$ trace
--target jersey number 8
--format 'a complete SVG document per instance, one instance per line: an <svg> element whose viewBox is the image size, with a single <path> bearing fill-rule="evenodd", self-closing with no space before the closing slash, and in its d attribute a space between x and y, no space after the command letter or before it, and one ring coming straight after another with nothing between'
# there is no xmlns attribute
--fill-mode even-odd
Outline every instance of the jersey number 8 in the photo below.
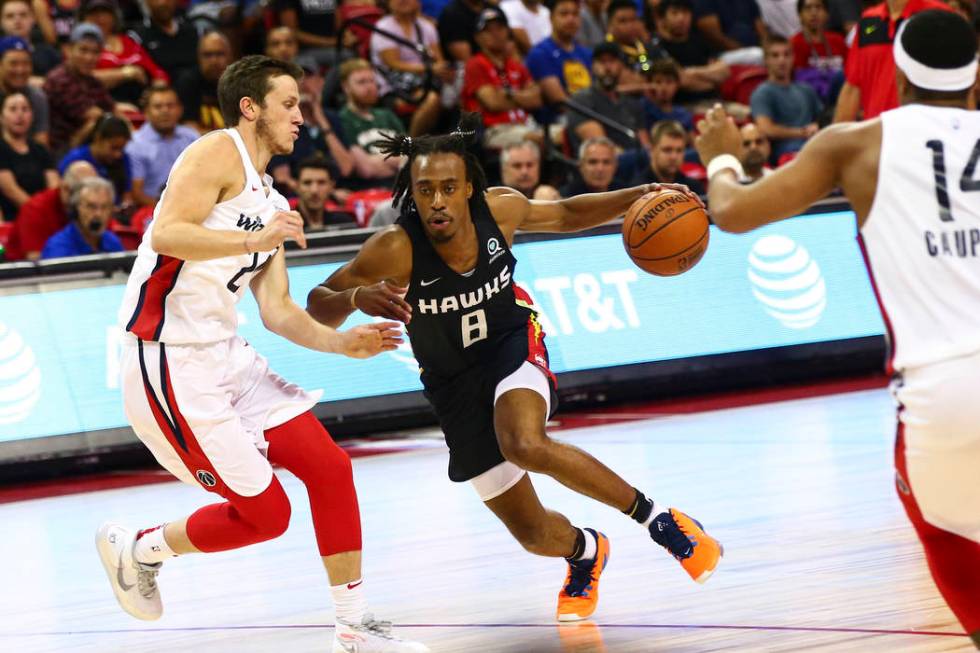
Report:
<svg viewBox="0 0 980 653"><path fill-rule="evenodd" d="M485 309L480 309L461 315L462 342L465 349L474 343L487 338L488 334L488 330Z"/></svg>

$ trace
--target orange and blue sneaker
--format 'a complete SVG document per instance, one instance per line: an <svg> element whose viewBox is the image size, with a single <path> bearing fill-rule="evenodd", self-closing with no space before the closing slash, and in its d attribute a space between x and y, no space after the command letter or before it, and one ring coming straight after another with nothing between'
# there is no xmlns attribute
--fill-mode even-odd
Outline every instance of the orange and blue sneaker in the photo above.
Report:
<svg viewBox="0 0 980 653"><path fill-rule="evenodd" d="M570 562L568 572L563 586L558 596L557 616L558 622L579 621L587 618L595 612L599 596L599 579L608 561L610 546L608 538L603 534L588 528L586 529L596 538L597 550L595 559Z"/></svg>
<svg viewBox="0 0 980 653"><path fill-rule="evenodd" d="M679 510L672 508L667 512L662 512L654 518L649 527L651 538L663 547L680 562L685 571L698 583L704 583L715 570L723 554L723 547L719 542L707 534L700 523Z"/></svg>

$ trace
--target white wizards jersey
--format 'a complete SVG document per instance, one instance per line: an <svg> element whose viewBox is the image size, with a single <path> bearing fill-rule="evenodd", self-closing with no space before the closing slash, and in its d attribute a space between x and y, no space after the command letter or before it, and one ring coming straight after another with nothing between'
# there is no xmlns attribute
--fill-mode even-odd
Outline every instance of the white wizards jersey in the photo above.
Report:
<svg viewBox="0 0 980 653"><path fill-rule="evenodd" d="M238 320L236 306L252 278L277 251L259 252L202 261L185 261L157 253L150 244L156 216L170 187L164 190L138 251L119 313L119 324L139 339L176 344L202 344L225 340L236 334ZM260 176L253 166L237 129L220 130L231 137L235 143L245 170L245 184L240 194L215 206L201 225L208 229L238 231L242 233L261 230L278 210L289 211L288 201L272 188L272 179L268 175ZM182 154L174 164L171 175L184 158ZM215 162L216 165L234 165L234 162ZM205 138L222 138L216 134ZM263 184L270 189L267 196Z"/></svg>
<svg viewBox="0 0 980 653"><path fill-rule="evenodd" d="M914 104L882 113L882 138L876 196L860 234L891 342L891 368L899 371L980 351L980 143L980 113L951 108Z"/></svg>

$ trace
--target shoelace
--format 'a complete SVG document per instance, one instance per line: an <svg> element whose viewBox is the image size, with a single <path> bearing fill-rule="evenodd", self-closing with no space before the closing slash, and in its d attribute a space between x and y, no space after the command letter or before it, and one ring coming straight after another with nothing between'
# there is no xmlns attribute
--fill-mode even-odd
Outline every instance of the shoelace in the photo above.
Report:
<svg viewBox="0 0 980 653"><path fill-rule="evenodd" d="M136 562L138 590L143 597L150 599L157 590L156 578L163 563L151 564Z"/></svg>
<svg viewBox="0 0 980 653"><path fill-rule="evenodd" d="M582 597L587 596L587 591L591 589L592 573L594 567L595 561L588 565L581 565L570 562L570 577L568 582L565 587L565 593L572 597Z"/></svg>
<svg viewBox="0 0 980 653"><path fill-rule="evenodd" d="M650 531L656 541L663 546L678 560L686 559L693 554L693 543L689 536L683 531L670 514L666 514L655 519ZM663 525L663 528L654 528L654 524Z"/></svg>

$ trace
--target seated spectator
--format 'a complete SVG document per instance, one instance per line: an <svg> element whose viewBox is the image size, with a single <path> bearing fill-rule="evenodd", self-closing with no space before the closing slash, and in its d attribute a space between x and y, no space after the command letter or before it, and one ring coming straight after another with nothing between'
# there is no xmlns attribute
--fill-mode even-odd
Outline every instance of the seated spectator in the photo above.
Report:
<svg viewBox="0 0 980 653"><path fill-rule="evenodd" d="M58 186L41 191L31 196L21 207L14 225L10 250L18 252L17 256L32 260L37 260L47 240L68 223L68 210L70 193L87 177L97 177L97 172L89 162L77 161L66 169Z"/></svg>
<svg viewBox="0 0 980 653"><path fill-rule="evenodd" d="M184 149L198 138L199 134L194 129L178 124L183 108L175 91L171 87L161 86L147 89L143 109L146 120L142 126L132 134L132 139L125 145L125 152L130 161L132 169L132 197L135 203L142 206L148 206L156 203L166 183L172 166Z"/></svg>
<svg viewBox="0 0 980 653"><path fill-rule="evenodd" d="M103 47L103 35L98 27L90 23L79 23L72 30L65 61L49 73L43 87L49 101L51 112L50 144L52 152L57 154L81 142L104 113L115 109L115 103L102 83L93 74Z"/></svg>
<svg viewBox="0 0 980 653"><path fill-rule="evenodd" d="M581 3L580 14L580 27L575 40L591 51L597 45L605 40L608 29L608 24L606 7L609 0L585 0Z"/></svg>
<svg viewBox="0 0 980 653"><path fill-rule="evenodd" d="M109 182L99 177L83 179L70 196L69 203L71 220L68 225L49 238L41 253L41 258L46 259L122 251L124 247L116 235L106 229L112 216L114 201L113 187Z"/></svg>
<svg viewBox="0 0 980 653"><path fill-rule="evenodd" d="M415 136L429 133L437 124L443 111L439 93L432 90L425 92L424 85L426 66L418 51L392 40L380 33L373 33L370 42L371 61L379 73L379 91L383 97L396 89L402 96L410 96L417 105L412 112L408 134ZM427 51L433 61L432 68L438 84L444 83L451 84L455 82L455 72L443 58L436 29L430 21L420 15L420 0L391 0L389 4L390 14L380 19L376 27L416 43Z"/></svg>
<svg viewBox="0 0 980 653"><path fill-rule="evenodd" d="M390 110L377 106L379 98L378 88L374 68L364 59L353 59L344 62L340 67L341 85L348 101L339 113L346 141L359 147L369 158L356 166L360 176L375 180L391 180L400 168L402 161L401 157L384 158L374 144L382 135L383 131L404 133L404 127L397 117Z"/></svg>
<svg viewBox="0 0 980 653"><path fill-rule="evenodd" d="M279 25L290 27L297 35L304 64L314 68L330 66L336 63L337 28L337 10L340 3L336 0L276 0L270 5L275 8ZM348 36L353 37L349 29Z"/></svg>
<svg viewBox="0 0 980 653"><path fill-rule="evenodd" d="M829 19L827 0L797 0L802 30L791 37L791 43L794 53L794 72L797 80L811 85L825 102L833 104L840 86L843 82L843 70L848 48L842 35L826 29Z"/></svg>
<svg viewBox="0 0 980 653"><path fill-rule="evenodd" d="M629 185L637 185L649 183L670 183L687 185L696 194L704 194L704 188L700 181L688 177L681 172L680 168L684 161L687 139L687 134L682 126L676 121L663 121L654 125L650 131L650 143L648 165L636 172Z"/></svg>
<svg viewBox="0 0 980 653"><path fill-rule="evenodd" d="M18 37L29 45L28 49L32 61L33 75L37 75L38 84L43 83L43 77L61 63L62 57L58 50L40 38L40 32L35 32L35 23L34 10L29 0L4 0L0 5L0 31L7 37Z"/></svg>
<svg viewBox="0 0 980 653"><path fill-rule="evenodd" d="M744 176L738 180L742 183L752 183L773 172L767 165L771 156L771 147L768 139L761 132L755 124L750 122L742 126L740 130L742 141L742 156L740 160L743 168Z"/></svg>
<svg viewBox="0 0 980 653"><path fill-rule="evenodd" d="M226 127L218 103L217 85L219 78L232 61L232 53L230 44L227 38L219 32L214 31L206 34L199 39L197 54L197 66L177 80L175 88L184 106L182 123L195 129L201 134Z"/></svg>
<svg viewBox="0 0 980 653"><path fill-rule="evenodd" d="M524 56L535 46L546 38L551 32L550 9L538 0L503 0L499 6L507 18L508 23L512 31L512 35L520 55Z"/></svg>
<svg viewBox="0 0 980 653"><path fill-rule="evenodd" d="M592 87L572 95L572 101L605 116L635 133L632 137L619 130L608 129L601 123L569 107L566 111L567 116L566 137L573 152L580 148L580 143L592 138L607 137L622 149L627 150L645 146L648 142L643 123L644 115L643 106L639 98L623 94L617 90L626 61L618 44L608 41L596 46L592 56Z"/></svg>
<svg viewBox="0 0 980 653"><path fill-rule="evenodd" d="M810 86L792 81L793 52L788 41L781 37L772 37L767 43L765 50L768 79L753 92L750 100L753 117L760 130L772 142L773 156L777 159L785 153L798 151L809 137L815 134L819 128L817 122L822 110L822 105L815 91Z"/></svg>
<svg viewBox="0 0 980 653"><path fill-rule="evenodd" d="M112 183L115 197L120 198L121 205L128 205L131 199L132 177L131 159L124 149L131 138L130 125L124 120L111 114L105 114L92 131L90 142L79 146L69 151L58 164L58 171L61 175L72 162L80 160L87 161L94 166L99 176Z"/></svg>
<svg viewBox="0 0 980 653"><path fill-rule="evenodd" d="M29 54L27 41L18 36L0 37L0 92L7 94L17 92L25 93L30 102L33 115L31 133L33 140L45 146L49 144L50 111L47 97L43 90L31 83L32 73L32 61Z"/></svg>
<svg viewBox="0 0 980 653"><path fill-rule="evenodd" d="M578 171L574 178L560 190L560 195L565 198L587 193L603 192L615 189L614 180L617 170L616 145L610 140L604 137L589 138L580 145L578 153Z"/></svg>
<svg viewBox="0 0 980 653"><path fill-rule="evenodd" d="M541 89L544 103L550 105L563 102L571 95L591 87L591 77L589 72L591 65L591 51L575 41L580 23L579 7L582 0L555 0L551 12L551 34L532 48L526 59L526 63L530 73Z"/></svg>
<svg viewBox="0 0 980 653"><path fill-rule="evenodd" d="M681 91L678 95L678 102L685 104L707 101L713 102L719 99L719 90L721 83L727 79L730 73L728 65L721 60L716 58L712 49L697 33L691 30L693 13L690 0L662 0L657 8L658 18L657 24L659 41L661 45L682 68L680 78Z"/></svg>
<svg viewBox="0 0 980 653"><path fill-rule="evenodd" d="M621 81L627 91L635 86L642 85L646 80L652 62L668 55L657 42L646 41L642 22L639 17L636 3L632 0L611 0L607 10L609 32L605 40L617 43L623 54L627 65Z"/></svg>
<svg viewBox="0 0 980 653"><path fill-rule="evenodd" d="M156 63L164 69L174 83L183 75L197 67L198 32L193 26L177 15L178 0L144 0L147 10L147 17L129 33L130 37L145 49Z"/></svg>
<svg viewBox="0 0 980 653"><path fill-rule="evenodd" d="M664 120L672 120L680 123L688 133L694 131L693 117L690 111L674 103L674 99L678 91L680 83L680 68L671 57L654 61L650 71L650 90L647 95L648 100L645 104L647 125L651 126L655 123Z"/></svg>
<svg viewBox="0 0 980 653"><path fill-rule="evenodd" d="M24 92L14 92L4 96L0 102L0 209L5 220L9 221L15 219L20 207L29 200L30 196L45 189L57 187L59 179L51 155L46 148L30 138L30 128L33 116L30 102Z"/></svg>
<svg viewBox="0 0 980 653"><path fill-rule="evenodd" d="M696 24L698 30L713 48L719 51L732 51L753 46L758 46L767 39L767 29L762 20L759 8L755 0L696 0L695 8L697 17Z"/></svg>
<svg viewBox="0 0 980 653"><path fill-rule="evenodd" d="M530 199L539 200L553 200L559 198L558 191L552 186L540 183L540 147L532 141L522 141L505 147L501 152L500 164L501 168L501 184L518 190Z"/></svg>
<svg viewBox="0 0 980 653"><path fill-rule="evenodd" d="M498 151L508 144L529 138L541 140L540 128L527 113L542 107L541 91L522 62L512 55L507 19L498 8L487 8L481 13L477 26L477 42L481 51L467 62L462 95L462 107L464 111L481 113L485 129L482 142L487 147Z"/></svg>
<svg viewBox="0 0 980 653"><path fill-rule="evenodd" d="M82 20L97 25L102 32L103 38L103 48L93 75L103 83L117 102L126 102L136 107L144 90L150 83L170 84L169 75L156 64L145 50L130 37L121 33L122 23L119 7L115 0L87 0L79 14Z"/></svg>
<svg viewBox="0 0 980 653"><path fill-rule="evenodd" d="M441 45L443 52L449 61L456 64L460 67L464 66L478 50L476 39L476 26L483 9L491 5L484 0L451 0L445 7L439 16L437 26Z"/></svg>
<svg viewBox="0 0 980 653"><path fill-rule="evenodd" d="M290 199L290 207L299 212L303 219L305 233L358 227L353 215L342 210L333 194L335 188L334 179L335 174L327 160L317 155L300 162L298 170L298 198Z"/></svg>

